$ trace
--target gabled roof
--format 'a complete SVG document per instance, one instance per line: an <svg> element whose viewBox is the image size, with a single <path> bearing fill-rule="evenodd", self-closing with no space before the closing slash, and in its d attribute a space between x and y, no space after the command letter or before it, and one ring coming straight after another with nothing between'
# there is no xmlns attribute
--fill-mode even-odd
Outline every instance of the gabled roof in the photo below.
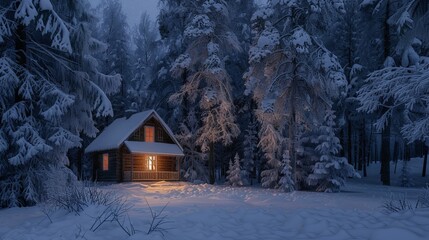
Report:
<svg viewBox="0 0 429 240"><path fill-rule="evenodd" d="M89 144L85 150L85 153L114 149L118 149L123 142L136 130L146 121L151 117L154 117L163 127L182 152L183 150L179 143L175 137L172 131L168 126L157 113L153 110L150 110L134 114L128 118L119 118L115 120L108 126Z"/></svg>
<svg viewBox="0 0 429 240"><path fill-rule="evenodd" d="M125 144L131 153L138 153L157 154L161 155L178 156L184 156L183 152L179 147L178 145L174 144L163 143L155 142L147 142L129 141L125 141Z"/></svg>

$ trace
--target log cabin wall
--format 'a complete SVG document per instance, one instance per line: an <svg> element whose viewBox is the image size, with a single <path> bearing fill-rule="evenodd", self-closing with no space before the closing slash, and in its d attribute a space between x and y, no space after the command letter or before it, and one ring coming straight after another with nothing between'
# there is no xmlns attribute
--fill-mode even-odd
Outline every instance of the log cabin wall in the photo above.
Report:
<svg viewBox="0 0 429 240"><path fill-rule="evenodd" d="M147 159L147 155L145 154L139 154L123 153L123 163L122 165L123 171L150 171L152 170L148 170ZM156 162L157 168L157 169L151 171L177 171L176 161L176 157L168 156L157 155L156 158L157 164Z"/></svg>
<svg viewBox="0 0 429 240"><path fill-rule="evenodd" d="M118 169L118 158L119 152L115 149L113 150L108 150L100 152L97 152L93 154L94 164L94 174L93 178L96 180L101 181L119 181L118 176L121 176L116 173L122 169ZM108 154L108 170L103 170L103 154Z"/></svg>

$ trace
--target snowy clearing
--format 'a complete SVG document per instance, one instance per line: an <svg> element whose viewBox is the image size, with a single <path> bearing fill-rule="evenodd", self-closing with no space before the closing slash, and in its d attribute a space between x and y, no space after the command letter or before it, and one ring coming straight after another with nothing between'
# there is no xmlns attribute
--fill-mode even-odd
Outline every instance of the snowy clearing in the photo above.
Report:
<svg viewBox="0 0 429 240"><path fill-rule="evenodd" d="M115 189L124 194L134 206L130 212L131 221L138 232L130 238L116 225L104 225L94 233L88 230L94 221L93 217L97 215L97 208L89 208L79 216L57 212L51 217L54 223L50 223L39 207L5 209L0 211L0 239L134 239L163 239L159 232L147 236L145 232L149 226L150 214L144 198L146 198L154 210L158 211L168 203L165 213L169 222L163 227L170 229L165 233L165 239L361 239L400 239L415 240L428 238L429 220L429 209L385 215L381 206L390 193L397 194L406 192L411 199L415 199L421 190L416 188L385 187L356 183L351 183L344 192L333 194L325 193L303 192L283 193L276 190L249 187L235 188L202 184L196 185L180 182L160 182L156 183L127 183L102 186L107 189Z"/></svg>

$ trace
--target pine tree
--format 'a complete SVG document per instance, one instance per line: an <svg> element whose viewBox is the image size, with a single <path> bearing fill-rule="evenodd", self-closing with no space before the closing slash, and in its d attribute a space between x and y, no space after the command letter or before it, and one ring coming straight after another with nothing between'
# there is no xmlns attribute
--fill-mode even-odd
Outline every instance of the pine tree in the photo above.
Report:
<svg viewBox="0 0 429 240"><path fill-rule="evenodd" d="M197 137L196 133L198 129L198 120L195 114L193 109L191 109L186 119L186 124L182 124L180 127L180 133L177 137L183 147L185 156L183 157L181 167L184 171L183 177L188 181L192 182L199 181L208 182L208 177L207 170L205 165L207 160L205 154L201 153L200 149L196 143L197 141Z"/></svg>
<svg viewBox="0 0 429 240"><path fill-rule="evenodd" d="M240 159L238 154L236 154L234 158L234 164L230 159L229 164L229 168L227 172L227 176L226 178L227 182L225 182L229 185L234 186L232 187L242 186L244 185L242 179L242 171L240 167Z"/></svg>
<svg viewBox="0 0 429 240"><path fill-rule="evenodd" d="M158 54L158 61L153 65L154 78L149 87L151 96L148 104L157 110L157 111L166 121L172 129L179 129L184 122L182 121L187 117L189 109L193 106L188 106L186 100L180 105L171 104L169 101L170 96L176 92L186 81L189 75L189 71L185 66L181 72L176 72L170 71L174 63L182 53L186 51L187 46L185 40L184 32L194 8L193 1L171 0L159 0L160 12L158 16L159 32L161 39L158 44L161 51Z"/></svg>
<svg viewBox="0 0 429 240"><path fill-rule="evenodd" d="M279 183L281 189L287 192L290 192L295 190L295 184L292 178L293 178L293 176L290 158L289 153L286 149L283 154L282 165L281 177Z"/></svg>
<svg viewBox="0 0 429 240"><path fill-rule="evenodd" d="M270 168L266 169L261 172L261 183L263 187L272 188L277 188L280 178L281 165L280 156L280 150L284 141L284 137L279 134L280 130L276 129L277 121L273 124L267 120L273 118L271 113L263 113L264 115L268 115L267 119L262 122L259 138L260 138L259 146L263 152L267 164Z"/></svg>
<svg viewBox="0 0 429 240"><path fill-rule="evenodd" d="M246 185L250 184L253 173L256 171L255 161L257 152L258 138L257 133L257 122L255 121L251 121L248 126L244 137L244 141L243 143L244 147L243 151L244 151L243 155L242 164L244 173L243 180L245 184Z"/></svg>
<svg viewBox="0 0 429 240"><path fill-rule="evenodd" d="M335 114L331 111L327 111L324 125L320 127L320 134L317 140L318 144L315 150L320 154L320 158L314 163L312 172L307 179L307 184L315 187L317 191L334 192L339 191L341 187L345 185L345 181L347 177L359 177L359 174L355 172L354 168L348 163L346 158L336 156L341 148L340 141L335 135Z"/></svg>
<svg viewBox="0 0 429 240"><path fill-rule="evenodd" d="M228 145L232 143L232 139L238 136L240 131L235 121L235 115L229 75L225 68L224 60L230 50L236 51L240 49L236 37L227 27L223 22L229 18L227 3L225 1L199 0L192 7L193 11L190 20L187 24L183 34L187 43L187 50L179 56L171 67L171 70L176 78L182 78L186 75L185 81L181 89L170 97L170 101L178 105L188 105L195 104L199 107L196 111L200 113L202 117L199 130L196 134L198 135L197 143L203 152L208 153L209 181L212 185L215 181L215 144Z"/></svg>
<svg viewBox="0 0 429 240"><path fill-rule="evenodd" d="M0 20L0 82L2 86L0 97L0 114L3 120L0 130L0 206L22 206L34 204L41 199L46 192L46 171L63 171L64 165L68 165L67 151L74 147L81 147L81 134L94 137L97 132L93 118L94 116L107 116L113 114L111 105L107 95L115 92L120 85L120 77L104 75L97 71L97 62L93 56L94 50L101 48L101 43L91 37L89 26L91 19L84 1L58 2L54 6L51 1L15 0L1 3Z"/></svg>
<svg viewBox="0 0 429 240"><path fill-rule="evenodd" d="M158 35L155 24L151 21L147 13L143 13L139 23L135 28L133 32L133 41L136 46L134 53L133 77L130 82L127 88L128 102L138 110L143 110L149 108L154 108L150 105L152 96L156 94L148 89L152 83L154 76L155 64L158 60L159 47L156 39Z"/></svg>
<svg viewBox="0 0 429 240"><path fill-rule="evenodd" d="M112 102L115 116L120 117L124 115L130 103L126 100L130 100L127 95L127 88L129 88L131 79L130 53L130 43L129 39L128 25L126 21L126 17L122 9L122 3L118 0L105 0L101 3L102 9L102 20L100 24L100 39L108 45L102 56L103 61L101 65L104 72L120 75L123 81L122 82L120 91L112 98Z"/></svg>
<svg viewBox="0 0 429 240"><path fill-rule="evenodd" d="M347 82L342 68L335 55L325 48L318 37L320 30L326 28L328 22L327 15L321 14L332 10L343 11L344 7L341 1L330 2L302 0L298 1L268 1L268 7L260 9L253 14L252 21L253 44L249 51L249 61L251 65L245 76L246 80L246 93L252 95L254 100L258 103L258 119L261 123L260 144L264 151L267 159L268 169L262 173L264 179L269 180L264 186L277 187L281 169L281 149L265 145L262 140L281 147L281 138L275 136L283 137L283 133L287 128L288 146L291 159L295 183L297 184L296 170L297 166L297 135L296 130L300 124L310 131L315 122L321 122L323 117L323 111L331 109L334 99L344 92ZM275 135L273 136L263 136L267 133ZM271 138L276 142L266 140Z"/></svg>

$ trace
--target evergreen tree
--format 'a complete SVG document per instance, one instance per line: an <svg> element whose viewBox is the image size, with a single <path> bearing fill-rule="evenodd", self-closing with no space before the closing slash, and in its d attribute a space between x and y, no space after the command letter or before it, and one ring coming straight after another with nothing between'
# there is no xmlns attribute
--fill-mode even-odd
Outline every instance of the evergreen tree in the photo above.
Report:
<svg viewBox="0 0 429 240"><path fill-rule="evenodd" d="M281 177L279 183L281 189L287 192L290 192L295 190L295 184L292 178L293 178L293 176L290 158L289 153L286 149L283 154L282 165Z"/></svg>
<svg viewBox="0 0 429 240"><path fill-rule="evenodd" d="M119 74L123 80L120 91L112 99L113 108L115 116L119 117L123 116L128 107L127 87L129 88L131 79L130 52L130 40L128 29L128 25L126 21L126 17L122 9L122 3L118 0L105 0L101 3L102 11L102 20L100 24L100 34L101 40L107 44L107 47L102 56L102 62L101 66L103 71L112 74Z"/></svg>
<svg viewBox="0 0 429 240"><path fill-rule="evenodd" d="M234 187L238 186L242 186L244 185L242 179L242 171L240 167L240 159L238 154L236 154L234 158L234 164L230 159L229 164L229 168L227 172L227 176L226 178L227 182L226 183Z"/></svg>
<svg viewBox="0 0 429 240"><path fill-rule="evenodd" d="M308 185L315 186L317 191L336 192L344 185L347 177L359 177L352 166L348 163L346 158L336 156L339 152L341 148L340 141L335 135L335 116L332 111L328 111L325 117L325 121L324 125L320 127L320 134L317 140L318 146L317 144L316 151L320 154L320 158L314 163L312 173L308 175L307 181Z"/></svg>
<svg viewBox="0 0 429 240"><path fill-rule="evenodd" d="M153 65L154 78L149 87L151 96L148 104L157 110L157 111L166 121L172 129L180 129L184 119L188 116L188 112L191 107L187 105L185 100L180 106L176 106L168 101L170 96L173 94L185 83L188 76L188 71L185 67L180 73L170 71L175 61L186 49L184 32L194 9L194 5L192 1L174 0L160 0L159 4L160 8L160 12L158 16L159 32L161 39L158 44L161 51L158 54L158 61Z"/></svg>
<svg viewBox="0 0 429 240"><path fill-rule="evenodd" d="M196 142L197 142L197 137L196 133L198 129L198 120L195 114L193 109L191 109L185 121L183 121L187 123L180 126L180 132L177 137L183 147L185 156L182 158L182 162L181 167L184 171L183 176L186 180L191 182L198 181L208 182L208 177L207 170L205 165L207 160L205 154L201 153L200 149Z"/></svg>
<svg viewBox="0 0 429 240"><path fill-rule="evenodd" d="M81 134L93 137L98 133L92 116L107 116L113 114L111 105L107 95L115 92L120 85L120 77L103 75L97 71L95 59L92 54L101 47L102 43L90 37L88 6L85 1L60 1L54 5L48 0L39 1L33 0L12 0L1 3L0 18L0 82L2 86L0 97L0 114L3 120L0 130L0 207L24 206L36 203L47 193L46 172L62 170L64 175L70 173L63 167L69 163L66 153L71 148L81 146ZM56 6L60 11L56 12Z"/></svg>
<svg viewBox="0 0 429 240"><path fill-rule="evenodd" d="M288 149L290 154L294 176L293 180L297 184L297 152L299 139L296 130L300 124L308 131L312 130L315 122L321 122L323 117L323 111L331 109L333 102L345 89L347 83L342 69L335 55L326 49L317 37L320 29L326 28L329 19L327 14L322 14L332 10L343 11L344 7L341 1L330 2L322 1L276 1L268 1L268 7L256 11L252 18L253 44L249 51L249 61L251 65L245 76L246 80L246 93L251 94L258 105L259 112L257 116L262 126L260 136L260 145L264 152L267 159L268 169L263 172L263 181L266 180L264 186L277 187L281 170L281 147L272 147L282 145L283 131L288 130ZM272 136L264 136L268 133ZM287 127L283 123L287 123Z"/></svg>
<svg viewBox="0 0 429 240"><path fill-rule="evenodd" d="M247 128L246 133L244 137L244 144L243 142L244 147L243 152L244 150L244 155L242 160L243 172L244 170L243 180L246 185L251 184L251 180L253 175L256 170L255 162L257 153L258 137L257 127L257 123L255 120L250 122Z"/></svg>
<svg viewBox="0 0 429 240"><path fill-rule="evenodd" d="M128 85L127 90L129 101L138 111L149 108L154 108L149 104L152 102L150 98L155 97L153 92L149 91L149 87L152 83L154 76L154 72L155 68L154 63L158 62L159 47L157 43L157 35L158 37L156 26L150 19L148 13L143 13L139 23L134 30L133 41L136 47L133 58L134 59L133 72L133 77Z"/></svg>
<svg viewBox="0 0 429 240"><path fill-rule="evenodd" d="M171 70L177 78L183 77L183 74L187 73L185 81L181 89L170 97L170 101L180 105L196 104L202 117L199 129L197 133L198 137L197 142L203 152L208 153L209 181L212 185L215 181L215 144L219 143L223 145L228 145L232 143L232 139L238 136L240 131L235 121L235 116L233 100L231 92L230 77L225 68L224 60L229 50L240 50L239 45L235 36L224 23L229 17L227 3L223 1L199 0L193 7L192 17L187 24L183 34L185 36L187 44L187 50L178 57L172 66Z"/></svg>

